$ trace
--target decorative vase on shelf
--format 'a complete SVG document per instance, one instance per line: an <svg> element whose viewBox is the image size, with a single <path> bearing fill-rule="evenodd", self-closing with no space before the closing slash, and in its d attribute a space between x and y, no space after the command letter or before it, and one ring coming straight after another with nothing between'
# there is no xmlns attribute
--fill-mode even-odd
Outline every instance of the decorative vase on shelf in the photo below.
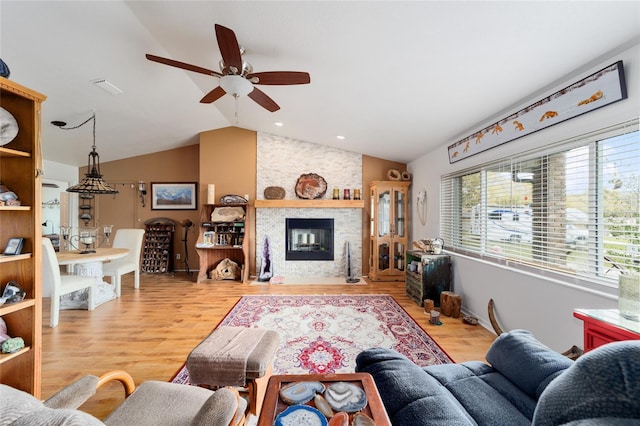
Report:
<svg viewBox="0 0 640 426"><path fill-rule="evenodd" d="M620 315L627 319L638 321L640 314L640 274L636 273L627 273L619 275L618 298L618 306L620 313Z"/></svg>
<svg viewBox="0 0 640 426"><path fill-rule="evenodd" d="M273 276L272 266L271 261L271 250L270 246L269 237L265 235L263 246L262 263L259 276L258 277L258 282L268 282Z"/></svg>

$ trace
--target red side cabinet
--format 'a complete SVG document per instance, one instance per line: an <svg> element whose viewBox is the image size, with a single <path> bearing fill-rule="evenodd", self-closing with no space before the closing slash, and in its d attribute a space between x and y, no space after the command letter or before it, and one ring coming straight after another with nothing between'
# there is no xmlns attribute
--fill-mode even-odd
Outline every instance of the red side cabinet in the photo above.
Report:
<svg viewBox="0 0 640 426"><path fill-rule="evenodd" d="M595 348L611 342L627 340L640 340L640 322L629 320L622 317L617 309L578 309L574 311L573 315L584 322L584 351L587 352Z"/></svg>

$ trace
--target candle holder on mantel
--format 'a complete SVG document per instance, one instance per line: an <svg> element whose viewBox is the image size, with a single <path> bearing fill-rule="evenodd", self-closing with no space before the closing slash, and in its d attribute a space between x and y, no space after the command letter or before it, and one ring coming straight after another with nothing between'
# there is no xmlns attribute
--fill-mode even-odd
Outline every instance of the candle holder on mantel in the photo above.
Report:
<svg viewBox="0 0 640 426"><path fill-rule="evenodd" d="M71 248L77 250L82 254L96 253L96 248L101 247L103 244L110 245L110 236L112 233L113 225L105 225L101 227L87 227L78 229L78 234L71 235L72 226L61 226L60 230L63 239L64 249L68 250ZM78 245L82 244L84 247L81 251L78 246L74 245L73 240L75 240ZM100 237L98 233L101 228L102 230L102 241L98 242Z"/></svg>

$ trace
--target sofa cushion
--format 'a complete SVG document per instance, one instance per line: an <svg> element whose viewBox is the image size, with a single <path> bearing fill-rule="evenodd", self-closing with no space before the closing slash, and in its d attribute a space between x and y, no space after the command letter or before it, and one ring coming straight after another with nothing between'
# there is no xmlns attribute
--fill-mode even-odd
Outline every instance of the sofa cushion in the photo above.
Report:
<svg viewBox="0 0 640 426"><path fill-rule="evenodd" d="M393 350L381 348L373 348L360 353L356 359L356 371L368 373L372 375L392 424L418 426L422 425L445 426L472 425L476 424L470 417L450 392L446 391L435 378L431 377L418 366L401 354Z"/></svg>
<svg viewBox="0 0 640 426"><path fill-rule="evenodd" d="M485 419L491 419L490 424L529 425L533 416L536 402L490 366L480 362L467 362L469 363L437 365L423 368L425 372L433 377L452 394L471 416L474 420ZM491 400L491 405L485 402Z"/></svg>
<svg viewBox="0 0 640 426"><path fill-rule="evenodd" d="M640 422L638 419L623 418L607 417L602 418L584 419L574 421L560 425L561 426L638 426Z"/></svg>
<svg viewBox="0 0 640 426"><path fill-rule="evenodd" d="M42 402L30 394L5 385L0 385L0 423L4 425L21 426L37 426L41 425L52 426L103 426L103 423L94 417L88 414L77 410L67 409L55 409L46 407Z"/></svg>
<svg viewBox="0 0 640 426"><path fill-rule="evenodd" d="M242 416L247 403L243 404L243 409L239 411L239 396L228 388L223 388L216 391L207 399L198 412L195 417L191 420L190 424L194 426L207 425L229 425L234 415L238 414Z"/></svg>
<svg viewBox="0 0 640 426"><path fill-rule="evenodd" d="M42 409L29 413L17 419L11 423L2 423L14 426L105 426L102 422L96 418L88 414L78 410L70 409L55 409L44 407Z"/></svg>
<svg viewBox="0 0 640 426"><path fill-rule="evenodd" d="M0 419L8 424L28 413L38 410L44 407L43 403L32 395L25 392L0 383Z"/></svg>
<svg viewBox="0 0 640 426"><path fill-rule="evenodd" d="M533 417L536 401L520 389L489 365L478 361L472 361L459 364L447 364L424 367L425 371L436 379L449 390L477 420L479 413L474 415L474 411L486 410L486 404L476 405L476 393L480 392L484 394L489 393L498 395L501 400L500 404L507 403L510 410L516 409L526 419L526 423L530 422ZM478 380L483 382L481 391L476 386L469 386L469 380ZM523 420L519 414L513 413L514 423L518 419Z"/></svg>
<svg viewBox="0 0 640 426"><path fill-rule="evenodd" d="M640 422L640 341L625 341L607 344L583 355L567 370L549 385L540 398L534 416L534 425L541 426L572 424L597 420L596 424L616 424L605 418L633 419L636 425Z"/></svg>
<svg viewBox="0 0 640 426"><path fill-rule="evenodd" d="M103 421L108 425L117 425L156 426L161 419L163 424L188 425L194 416L213 393L212 391L204 388L157 381L145 381L117 408Z"/></svg>
<svg viewBox="0 0 640 426"><path fill-rule="evenodd" d="M497 337L487 352L486 358L493 368L502 374L531 397L537 400L550 382L574 363L570 359L552 350L537 340L528 330L514 330Z"/></svg>

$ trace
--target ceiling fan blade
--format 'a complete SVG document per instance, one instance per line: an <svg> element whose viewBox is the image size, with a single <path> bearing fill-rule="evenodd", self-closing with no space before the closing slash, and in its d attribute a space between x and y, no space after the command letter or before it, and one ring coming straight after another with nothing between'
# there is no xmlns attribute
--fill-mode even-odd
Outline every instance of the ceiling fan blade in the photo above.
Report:
<svg viewBox="0 0 640 426"><path fill-rule="evenodd" d="M216 36L223 61L226 67L233 67L237 70L233 74L238 74L242 69L242 61L240 49L234 32L230 29L215 23L215 28Z"/></svg>
<svg viewBox="0 0 640 426"><path fill-rule="evenodd" d="M255 84L270 85L285 85L308 84L310 83L310 76L308 72L285 71L272 71L268 72L261 72L249 74L246 77ZM255 78L259 79L256 81L252 80Z"/></svg>
<svg viewBox="0 0 640 426"><path fill-rule="evenodd" d="M226 94L226 91L219 86L214 89L205 95L200 101L200 103L211 103L217 100Z"/></svg>
<svg viewBox="0 0 640 426"><path fill-rule="evenodd" d="M197 66L174 60L153 55L149 54L145 55L148 60L171 66L203 74L212 76L221 77L222 75L221 73L208 69Z"/></svg>
<svg viewBox="0 0 640 426"><path fill-rule="evenodd" d="M248 94L248 98L249 97L264 108L271 112L275 112L281 108L268 96L263 92L257 88L254 88L253 91Z"/></svg>

